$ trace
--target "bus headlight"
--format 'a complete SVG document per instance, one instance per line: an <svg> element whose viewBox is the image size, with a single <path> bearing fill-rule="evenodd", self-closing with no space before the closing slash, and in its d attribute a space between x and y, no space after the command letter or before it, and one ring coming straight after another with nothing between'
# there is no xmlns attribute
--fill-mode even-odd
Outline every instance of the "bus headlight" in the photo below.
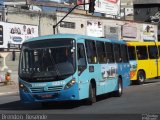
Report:
<svg viewBox="0 0 160 120"><path fill-rule="evenodd" d="M64 89L68 89L73 86L76 82L76 81L77 80L73 79L67 83L64 88Z"/></svg>
<svg viewBox="0 0 160 120"><path fill-rule="evenodd" d="M25 93L29 93L29 90L28 89L24 84L20 83L19 86L19 88L25 92Z"/></svg>

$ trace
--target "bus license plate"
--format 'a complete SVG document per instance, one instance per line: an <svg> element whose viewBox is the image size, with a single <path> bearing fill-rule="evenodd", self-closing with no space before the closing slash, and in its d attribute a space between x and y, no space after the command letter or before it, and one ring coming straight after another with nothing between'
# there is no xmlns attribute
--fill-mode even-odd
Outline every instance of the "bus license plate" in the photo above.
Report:
<svg viewBox="0 0 160 120"><path fill-rule="evenodd" d="M54 97L50 94L45 94L40 96L42 97L40 98L47 99L45 98L50 98Z"/></svg>

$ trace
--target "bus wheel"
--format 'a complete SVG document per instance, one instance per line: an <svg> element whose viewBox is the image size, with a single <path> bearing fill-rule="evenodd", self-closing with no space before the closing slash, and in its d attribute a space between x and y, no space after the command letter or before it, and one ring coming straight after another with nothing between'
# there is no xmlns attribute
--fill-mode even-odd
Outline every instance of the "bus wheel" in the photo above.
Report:
<svg viewBox="0 0 160 120"><path fill-rule="evenodd" d="M91 104L96 102L96 89L93 85L93 84L90 83L89 88L89 98L87 100L87 105L93 105Z"/></svg>
<svg viewBox="0 0 160 120"><path fill-rule="evenodd" d="M145 75L143 71L139 71L137 77L137 84L140 85L144 83L145 81Z"/></svg>
<svg viewBox="0 0 160 120"><path fill-rule="evenodd" d="M118 78L118 90L113 92L113 95L116 97L121 97L123 93L123 92L122 79L120 78Z"/></svg>

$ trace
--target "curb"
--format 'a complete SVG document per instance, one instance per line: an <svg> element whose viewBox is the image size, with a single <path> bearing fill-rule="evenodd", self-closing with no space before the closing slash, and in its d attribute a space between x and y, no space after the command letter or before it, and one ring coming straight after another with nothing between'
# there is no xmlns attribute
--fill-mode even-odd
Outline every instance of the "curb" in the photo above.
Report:
<svg viewBox="0 0 160 120"><path fill-rule="evenodd" d="M6 92L0 93L0 96L4 96L11 95L18 95L19 93L19 91L15 91L13 92Z"/></svg>

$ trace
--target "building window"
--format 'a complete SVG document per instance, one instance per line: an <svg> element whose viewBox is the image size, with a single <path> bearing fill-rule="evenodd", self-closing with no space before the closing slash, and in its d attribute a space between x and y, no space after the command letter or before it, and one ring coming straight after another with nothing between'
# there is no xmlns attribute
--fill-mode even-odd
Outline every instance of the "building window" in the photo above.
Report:
<svg viewBox="0 0 160 120"><path fill-rule="evenodd" d="M137 15L140 13L140 9L136 9L135 12L136 16Z"/></svg>
<svg viewBox="0 0 160 120"><path fill-rule="evenodd" d="M75 29L75 23L73 22L68 22L64 21L60 23L60 27L67 28Z"/></svg>
<svg viewBox="0 0 160 120"><path fill-rule="evenodd" d="M150 14L151 8L147 8L146 14L148 14L146 15Z"/></svg>
<svg viewBox="0 0 160 120"><path fill-rule="evenodd" d="M110 27L110 33L117 33L117 27Z"/></svg>

